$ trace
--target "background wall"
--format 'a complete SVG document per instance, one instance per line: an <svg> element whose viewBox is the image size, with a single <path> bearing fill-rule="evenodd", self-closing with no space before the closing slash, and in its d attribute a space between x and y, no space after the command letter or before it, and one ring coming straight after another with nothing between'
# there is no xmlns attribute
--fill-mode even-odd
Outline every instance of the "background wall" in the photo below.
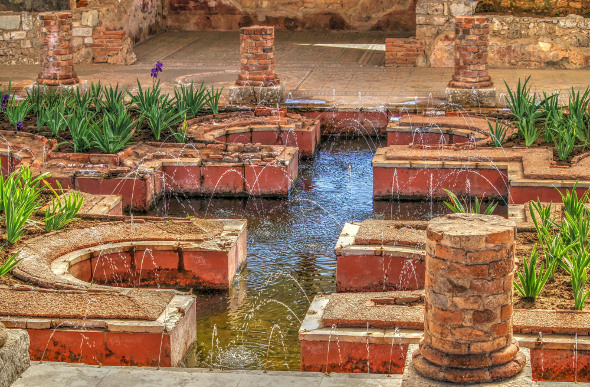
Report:
<svg viewBox="0 0 590 387"><path fill-rule="evenodd" d="M171 29L192 30L236 30L242 27L256 24L273 25L276 29L293 30L381 30L411 33L415 32L415 12L416 0L169 0L166 16L168 25Z"/></svg>
<svg viewBox="0 0 590 387"><path fill-rule="evenodd" d="M551 16L566 16L571 14L587 16L590 11L590 0L480 0L477 6L476 12L481 13L507 14L523 16L521 15Z"/></svg>
<svg viewBox="0 0 590 387"><path fill-rule="evenodd" d="M0 0L0 11L18 11L41 12L46 11L65 10L69 9L70 4L69 0Z"/></svg>

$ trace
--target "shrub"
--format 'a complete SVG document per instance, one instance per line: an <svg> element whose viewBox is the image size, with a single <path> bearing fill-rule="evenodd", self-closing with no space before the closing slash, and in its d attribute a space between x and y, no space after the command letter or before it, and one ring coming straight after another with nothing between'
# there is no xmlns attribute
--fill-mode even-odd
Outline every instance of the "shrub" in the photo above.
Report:
<svg viewBox="0 0 590 387"><path fill-rule="evenodd" d="M577 125L576 121L569 120L565 120L557 124L557 125L553 130L552 138L560 160L565 161L569 157L573 150L578 137L579 130L577 130Z"/></svg>
<svg viewBox="0 0 590 387"><path fill-rule="evenodd" d="M185 114L184 120L182 125L181 125L176 129L172 127L171 128L172 134L176 141L180 143L186 143L188 138L187 136L188 128L187 122L186 120L186 116Z"/></svg>
<svg viewBox="0 0 590 387"><path fill-rule="evenodd" d="M57 104L55 105L48 105L40 109L38 117L37 126L37 130L40 131L43 125L47 126L53 137L57 137L60 132L66 130L67 124L65 117L65 105L61 104Z"/></svg>
<svg viewBox="0 0 590 387"><path fill-rule="evenodd" d="M474 205L468 209L466 204L462 203L456 195L452 192L450 190L444 189L448 196L451 202L444 202L446 206L450 208L454 213L475 213L487 215L491 215L497 206L497 202L491 202L484 211L482 207L482 204L476 196L475 200Z"/></svg>
<svg viewBox="0 0 590 387"><path fill-rule="evenodd" d="M65 118L67 127L72 137L72 144L75 152L83 152L89 149L92 143L92 128L97 125L96 122L92 123L91 122L94 118L95 114L88 111L77 111Z"/></svg>
<svg viewBox="0 0 590 387"><path fill-rule="evenodd" d="M57 183L60 194L49 186L53 194L51 201L46 208L44 221L45 225L45 231L48 232L61 229L68 224L77 220L76 216L81 208L83 201L83 197L79 191L70 191L65 194L61 186L58 181Z"/></svg>
<svg viewBox="0 0 590 387"><path fill-rule="evenodd" d="M10 123L18 130L22 129L22 123L27 115L32 111L32 106L27 100L17 103L14 95L10 100L5 109L5 113L8 118Z"/></svg>
<svg viewBox="0 0 590 387"><path fill-rule="evenodd" d="M527 262L526 256L523 259L523 272L517 272L519 283L514 280L514 285L516 289L523 297L533 299L537 298L547 281L550 275L550 270L546 269L543 262L541 263L538 274L536 270L538 256L537 245L535 244L531 252L530 260Z"/></svg>
<svg viewBox="0 0 590 387"><path fill-rule="evenodd" d="M143 115L156 140L160 141L163 132L170 129L182 121L186 111L179 111L175 110L167 96L161 100L161 105L159 106L154 105L149 107L144 111Z"/></svg>
<svg viewBox="0 0 590 387"><path fill-rule="evenodd" d="M506 125L497 119L496 119L494 127L489 120L487 121L489 128L492 141L494 147L502 147L502 145L505 141L508 129L508 125Z"/></svg>
<svg viewBox="0 0 590 387"><path fill-rule="evenodd" d="M219 110L219 101L223 91L223 87L218 89L211 87L207 94L207 104L211 110L213 114L218 114Z"/></svg>
<svg viewBox="0 0 590 387"><path fill-rule="evenodd" d="M15 255L10 256L4 264L0 265L0 277L1 277L11 271L22 259L16 260L16 255L17 257L18 253L13 254Z"/></svg>
<svg viewBox="0 0 590 387"><path fill-rule="evenodd" d="M102 125L92 125L90 130L92 139L92 146L95 146L105 153L111 154L116 153L127 146L134 133L135 122L131 118L127 111L122 110L117 113L113 113L105 112L102 122Z"/></svg>
<svg viewBox="0 0 590 387"><path fill-rule="evenodd" d="M536 93L531 93L528 84L530 77L529 75L522 84L519 78L517 88L514 92L505 81L505 84L509 95L505 97L509 108L515 118L514 124L517 128L519 133L524 139L527 147L533 144L540 135L542 131L536 126L544 113L538 107L544 103L537 104L537 97Z"/></svg>
<svg viewBox="0 0 590 387"><path fill-rule="evenodd" d="M30 167L23 167L9 175L6 179L0 174L1 181L0 192L1 206L4 213L4 218L6 230L6 238L8 243L13 244L19 240L25 228L30 223L30 216L41 204L39 197L41 192L40 183L49 174L43 174L34 178Z"/></svg>
<svg viewBox="0 0 590 387"><path fill-rule="evenodd" d="M198 89L194 89L194 84L191 82L189 86L182 84L178 87L174 88L177 111L186 111L188 116L196 116L208 101L209 92L203 82L201 83Z"/></svg>

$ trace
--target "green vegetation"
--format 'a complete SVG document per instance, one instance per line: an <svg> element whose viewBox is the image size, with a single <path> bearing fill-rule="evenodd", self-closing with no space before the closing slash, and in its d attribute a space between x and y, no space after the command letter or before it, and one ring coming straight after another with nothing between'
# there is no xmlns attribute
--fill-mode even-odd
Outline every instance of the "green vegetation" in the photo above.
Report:
<svg viewBox="0 0 590 387"><path fill-rule="evenodd" d="M146 134L141 132L147 127L155 141L166 141L170 139L183 143L187 141L189 120L200 114L218 114L220 97L224 88L212 88L202 84L177 85L174 89L174 97L164 92L157 74L162 71L162 64L158 63L152 74L154 81L149 87L145 87L137 80L137 90L129 91L117 85L105 86L99 82L90 84L86 92L77 87L68 93L56 93L40 85L27 90L27 98L19 100L11 94L11 84L2 94L0 116L4 115L16 130L30 130L31 117L36 117L36 132L50 138L57 138L59 146L67 145L75 152L92 152L115 153L132 144L133 136L141 133L144 140Z"/></svg>
<svg viewBox="0 0 590 387"><path fill-rule="evenodd" d="M541 138L546 143L553 143L559 160L564 161L568 160L576 148L586 149L590 147L590 87L582 92L576 92L573 88L570 92L567 106L560 106L560 94L548 95L544 92L542 100L536 93L532 92L529 85L530 77L526 77L523 83L520 79L514 91L505 82L508 92L505 99L513 118L512 124L516 127L518 136L524 140L525 145L529 147ZM493 144L496 147L502 144L506 138L502 136L502 130L497 121L495 127L488 123Z"/></svg>
<svg viewBox="0 0 590 387"><path fill-rule="evenodd" d="M551 204L543 206L539 200L529 203L530 214L537 233L539 242L543 250L545 258L543 263L541 263L537 274L536 270L537 262L537 256L536 245L529 261L524 260L523 272L518 272L520 284L515 282L516 288L523 297L537 298L547 280L553 277L559 268L569 275L573 293L574 305L577 310L583 309L586 300L590 292L585 290L588 282L588 270L590 266L590 212L586 206L589 200L590 190L586 191L580 198L576 192L577 182L571 190L566 190L565 194L561 193L563 208L563 218L559 221L551 218Z"/></svg>
<svg viewBox="0 0 590 387"><path fill-rule="evenodd" d="M482 207L482 203L476 196L473 206L466 201L461 202L461 200L452 192L450 190L444 189L448 196L449 196L450 202L444 202L446 206L450 208L452 212L457 213L474 213L487 215L491 215L497 206L497 203L495 202L490 203L484 210Z"/></svg>
<svg viewBox="0 0 590 387"><path fill-rule="evenodd" d="M59 193L49 186L53 194L51 201L46 208L44 221L45 225L45 231L48 232L60 229L72 222L78 220L76 216L80 210L83 203L83 197L80 192L76 191L64 192L59 182L57 182Z"/></svg>

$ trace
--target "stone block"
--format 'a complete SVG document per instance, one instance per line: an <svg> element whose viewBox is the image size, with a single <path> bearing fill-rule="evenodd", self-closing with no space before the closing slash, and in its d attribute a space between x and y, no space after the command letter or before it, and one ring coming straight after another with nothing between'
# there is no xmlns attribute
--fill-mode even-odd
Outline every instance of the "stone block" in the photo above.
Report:
<svg viewBox="0 0 590 387"><path fill-rule="evenodd" d="M12 31L10 34L10 40L21 40L26 39L26 32L24 31Z"/></svg>
<svg viewBox="0 0 590 387"><path fill-rule="evenodd" d="M230 104L238 105L245 104L255 104L257 105L261 103L268 104L274 104L282 102L284 98L284 85L282 84L278 86L263 87L241 86L235 86L230 89L230 97L229 95Z"/></svg>
<svg viewBox="0 0 590 387"><path fill-rule="evenodd" d="M25 330L15 329L7 330L7 339L5 344L0 349L0 373L0 386L9 386L30 366L29 347L29 335Z"/></svg>
<svg viewBox="0 0 590 387"><path fill-rule="evenodd" d="M16 14L14 15L0 15L0 30L15 30L20 28L21 19L20 14Z"/></svg>
<svg viewBox="0 0 590 387"><path fill-rule="evenodd" d="M88 37L92 36L93 29L88 27L74 27L72 30L72 36L77 37Z"/></svg>
<svg viewBox="0 0 590 387"><path fill-rule="evenodd" d="M466 89L450 88L450 87L446 89L446 96L447 102L465 107L495 107L497 103L496 94L496 87L477 89Z"/></svg>
<svg viewBox="0 0 590 387"><path fill-rule="evenodd" d="M99 15L97 10L89 10L91 11L86 11L82 13L81 22L82 25L85 26L95 27L99 22Z"/></svg>
<svg viewBox="0 0 590 387"><path fill-rule="evenodd" d="M26 12L21 15L22 22L22 30L27 31L32 30L33 28L34 23L33 18L31 14L27 12Z"/></svg>

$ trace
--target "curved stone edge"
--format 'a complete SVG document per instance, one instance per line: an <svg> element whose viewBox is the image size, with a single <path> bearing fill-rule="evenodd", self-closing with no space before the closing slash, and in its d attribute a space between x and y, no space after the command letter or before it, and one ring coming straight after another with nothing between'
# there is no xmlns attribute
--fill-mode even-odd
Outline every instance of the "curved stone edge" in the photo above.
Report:
<svg viewBox="0 0 590 387"><path fill-rule="evenodd" d="M246 220L208 220L213 223L219 223L221 227L214 236L207 238L196 236L192 238L188 234L172 233L167 237L153 237L153 232L158 230L157 224L165 225L170 224L170 220L135 222L127 221L101 223L95 226L79 229L62 230L37 237L27 242L18 253L17 258L22 260L13 271L13 275L22 280L43 288L108 291L123 292L127 288L120 288L87 283L68 274L69 262L61 262L62 266L56 261L78 251L92 250L98 246L107 246L117 244L131 244L140 242L165 243L175 243L187 250L210 251L230 251L237 242L238 238L245 232ZM173 222L180 225L193 222L179 219ZM68 266L64 272L63 264ZM51 268L54 262L57 267ZM95 238L90 243L89 238ZM75 245L76 240L81 242Z"/></svg>
<svg viewBox="0 0 590 387"><path fill-rule="evenodd" d="M7 340L4 346L0 345L0 386L10 386L30 365L29 348L30 342L28 333L24 330L18 329L11 329L7 331Z"/></svg>

